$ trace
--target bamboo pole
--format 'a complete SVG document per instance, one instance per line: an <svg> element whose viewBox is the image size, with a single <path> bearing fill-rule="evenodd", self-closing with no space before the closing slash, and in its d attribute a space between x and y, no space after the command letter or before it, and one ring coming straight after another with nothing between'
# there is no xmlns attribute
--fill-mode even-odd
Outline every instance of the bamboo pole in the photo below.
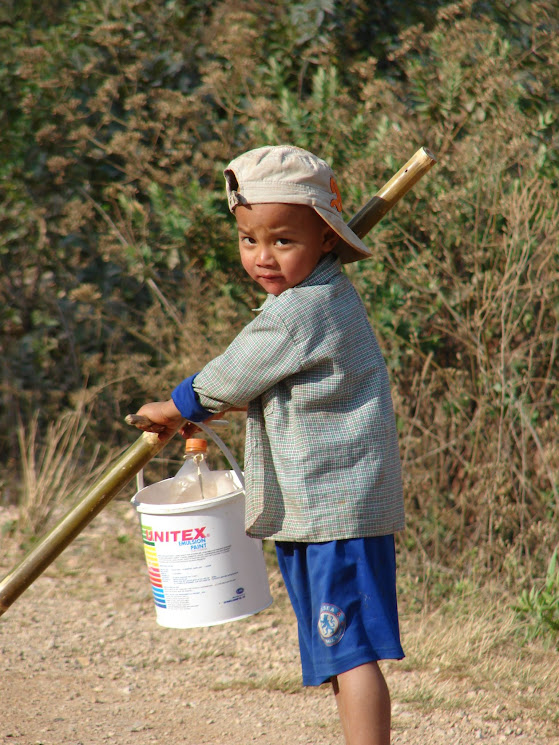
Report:
<svg viewBox="0 0 559 745"><path fill-rule="evenodd" d="M145 432L91 488L86 495L27 555L0 583L0 617L10 606L133 477L167 444L168 440L160 439L155 432ZM362 238L415 184L437 161L429 150L421 148L348 223L357 235ZM133 414L126 418L130 424L137 423Z"/></svg>
<svg viewBox="0 0 559 745"><path fill-rule="evenodd" d="M409 160L348 223L349 227L361 238L368 233L397 202L431 169L436 162L435 156L427 148L421 147Z"/></svg>
<svg viewBox="0 0 559 745"><path fill-rule="evenodd" d="M24 558L19 565L0 582L0 617L19 596L75 538L106 505L166 444L166 440L160 440L157 434L144 432L132 446L110 467L109 471L96 482L81 501L69 512L61 520Z"/></svg>

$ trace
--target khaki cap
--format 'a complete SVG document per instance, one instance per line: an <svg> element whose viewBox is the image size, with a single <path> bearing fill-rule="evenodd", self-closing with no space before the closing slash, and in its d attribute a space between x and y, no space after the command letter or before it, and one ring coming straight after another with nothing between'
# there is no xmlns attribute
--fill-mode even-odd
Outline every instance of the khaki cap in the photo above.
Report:
<svg viewBox="0 0 559 745"><path fill-rule="evenodd" d="M342 199L332 170L326 162L306 150L292 146L265 146L247 152L232 160L224 171L229 207L232 213L238 205L265 203L301 204L312 207L337 234L341 240L334 249L344 264L371 256L371 251L346 224L342 217Z"/></svg>

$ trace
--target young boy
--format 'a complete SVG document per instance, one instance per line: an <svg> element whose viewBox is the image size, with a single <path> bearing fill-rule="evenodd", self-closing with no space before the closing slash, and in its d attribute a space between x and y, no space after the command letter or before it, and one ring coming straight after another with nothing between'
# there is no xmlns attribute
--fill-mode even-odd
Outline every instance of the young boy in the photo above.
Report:
<svg viewBox="0 0 559 745"><path fill-rule="evenodd" d="M341 270L341 264L371 256L367 247L343 222L341 198L332 170L324 161L298 147L260 147L233 160L225 171L229 207L237 221L241 262L246 271L269 295L257 315L223 353L177 386L168 401L145 404L138 413L165 427L162 437L170 437L184 422L204 421L229 409L248 406L245 457L247 533L254 537L275 539L279 564L298 622L304 685L316 686L331 680L347 745L386 745L390 740L390 696L377 660L402 658L396 604L394 533L403 528L403 499L397 435L386 367L364 308L353 286ZM188 424L180 430L187 437L196 426Z"/></svg>

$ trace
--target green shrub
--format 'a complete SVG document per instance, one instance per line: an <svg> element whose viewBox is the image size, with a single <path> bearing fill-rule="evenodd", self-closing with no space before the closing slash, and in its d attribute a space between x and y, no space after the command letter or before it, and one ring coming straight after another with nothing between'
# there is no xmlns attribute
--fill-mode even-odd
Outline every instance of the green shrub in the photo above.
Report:
<svg viewBox="0 0 559 745"><path fill-rule="evenodd" d="M463 572L503 571L510 580L523 582L546 566L557 539L559 451L557 447L559 307L557 116L559 45L553 2L442 2L414 5L396 0L376 4L326 0L292 3L127 0L103 5L85 0L52 5L48 14L26 1L0 27L2 113L0 230L1 443L8 456L6 472L14 476L19 455L9 428L19 412L29 421L37 410L42 427L85 398L92 407L90 450L99 441L106 450L127 437L121 419L142 401L167 395L176 382L215 355L248 320L261 299L237 262L234 227L223 196L222 168L235 154L263 143L293 142L329 159L338 175L347 214L355 212L423 144L434 150L440 162L384 220L369 238L375 258L347 268L363 297L386 356L392 378L404 466L409 529L400 548L410 563L428 561ZM238 457L242 451L241 425L233 433Z"/></svg>
<svg viewBox="0 0 559 745"><path fill-rule="evenodd" d="M542 587L533 586L530 590L523 590L514 609L524 623L528 638L534 638L551 636L559 649L559 568L557 564L558 551L556 547L549 563L545 583Z"/></svg>

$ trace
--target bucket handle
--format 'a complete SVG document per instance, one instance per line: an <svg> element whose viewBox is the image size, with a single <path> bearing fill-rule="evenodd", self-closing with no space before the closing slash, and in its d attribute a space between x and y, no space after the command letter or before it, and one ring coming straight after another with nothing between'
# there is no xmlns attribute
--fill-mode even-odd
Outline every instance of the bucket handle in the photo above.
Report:
<svg viewBox="0 0 559 745"><path fill-rule="evenodd" d="M221 450L229 462L243 489L245 488L245 482L244 475L230 450L216 433L208 426L201 422L197 422L196 425L209 436L211 437Z"/></svg>
<svg viewBox="0 0 559 745"><path fill-rule="evenodd" d="M232 453L230 450L216 433L208 426L201 422L196 422L195 425L211 438L221 450L229 462L243 489L245 488L245 484L244 475ZM136 481L137 491L143 489L145 484L143 474L143 468L137 473Z"/></svg>

